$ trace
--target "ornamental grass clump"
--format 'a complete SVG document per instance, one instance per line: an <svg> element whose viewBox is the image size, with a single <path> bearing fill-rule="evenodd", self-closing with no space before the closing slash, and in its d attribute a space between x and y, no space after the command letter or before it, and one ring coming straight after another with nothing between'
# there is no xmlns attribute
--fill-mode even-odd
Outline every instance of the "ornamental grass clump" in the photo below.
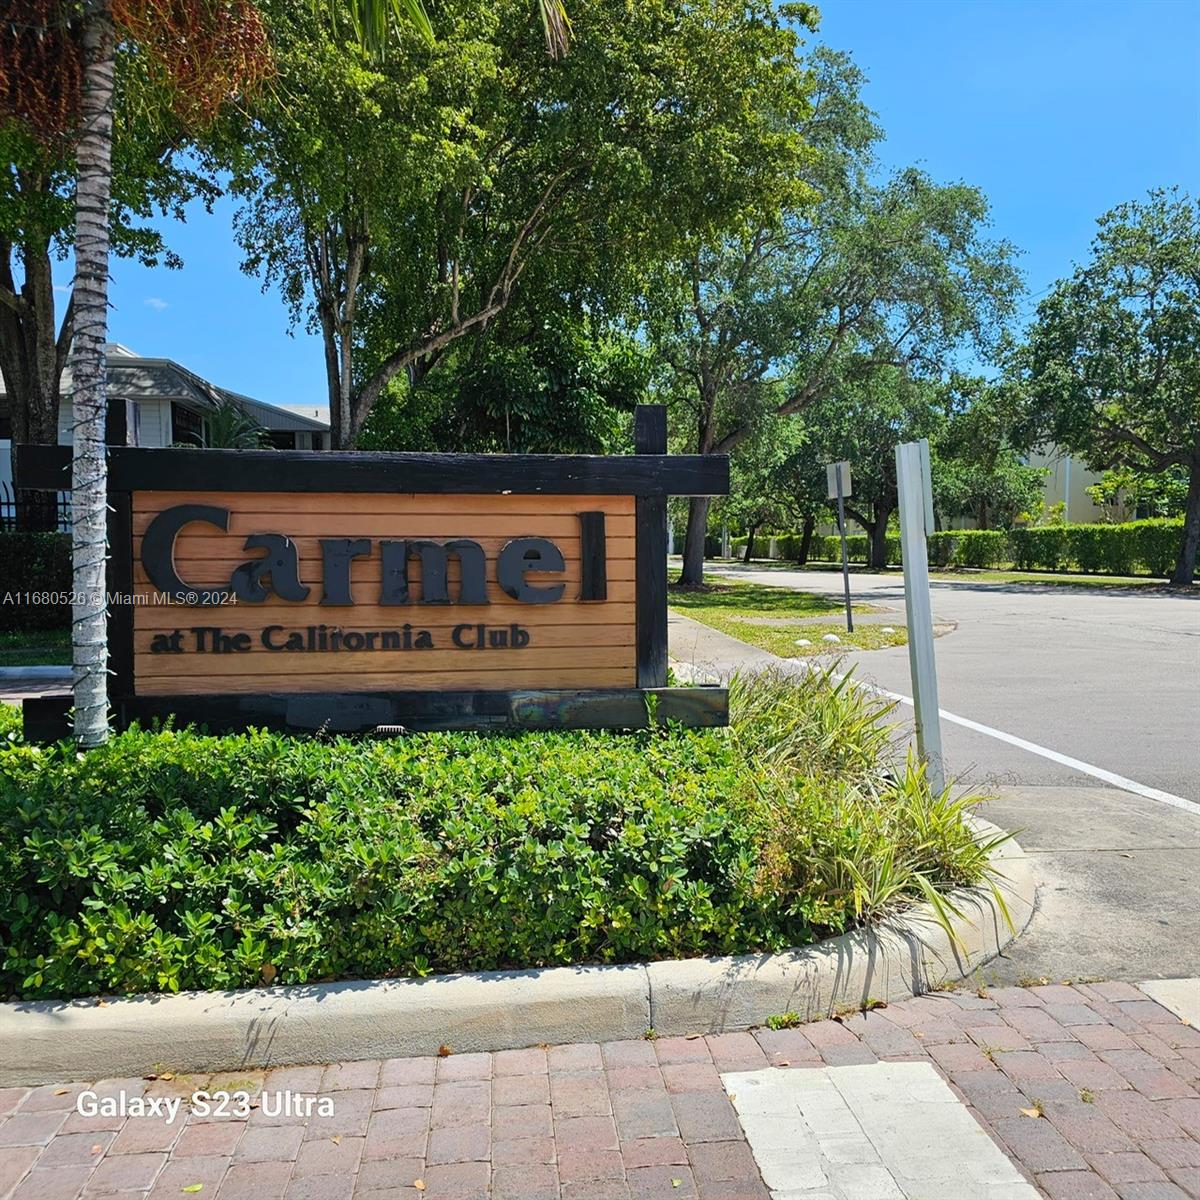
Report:
<svg viewBox="0 0 1200 1200"><path fill-rule="evenodd" d="M518 734L435 733L388 740L289 737L262 731L216 738L196 729L130 730L82 756L68 743L43 748L23 743L13 709L0 715L0 995L25 998L203 989L763 951L803 945L933 896L947 913L946 889L986 881L986 852L973 841L966 820L969 803L932 795L920 768L893 755L885 705L827 673L791 679L762 677L732 685L730 729Z"/></svg>

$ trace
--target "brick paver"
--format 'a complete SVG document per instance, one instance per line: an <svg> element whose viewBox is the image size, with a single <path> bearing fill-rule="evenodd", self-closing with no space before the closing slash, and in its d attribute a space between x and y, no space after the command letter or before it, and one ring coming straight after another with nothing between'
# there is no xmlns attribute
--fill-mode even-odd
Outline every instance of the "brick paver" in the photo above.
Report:
<svg viewBox="0 0 1200 1200"><path fill-rule="evenodd" d="M930 1063L1021 1173L1051 1200L1200 1200L1200 1034L1127 983L1103 982L943 993L800 1028L368 1062L148 1081L120 1080L0 1089L0 1200L64 1200L93 1195L310 1200L405 1197L433 1200L637 1200L661 1196L681 1200L767 1200L768 1190L722 1082L721 1074L834 1068L881 1062ZM202 1116L183 1103L174 1124L153 1116L84 1116L75 1110L79 1095L182 1097L223 1086L249 1092L250 1111ZM278 1110L280 1092L325 1100L334 1112ZM869 1190L876 1164L851 1162L846 1172ZM842 1112L815 1109L836 1147ZM769 1170L801 1187L802 1169L787 1171L768 1149ZM778 1137L786 1151L790 1130L781 1119ZM771 1119L761 1134L770 1143Z"/></svg>

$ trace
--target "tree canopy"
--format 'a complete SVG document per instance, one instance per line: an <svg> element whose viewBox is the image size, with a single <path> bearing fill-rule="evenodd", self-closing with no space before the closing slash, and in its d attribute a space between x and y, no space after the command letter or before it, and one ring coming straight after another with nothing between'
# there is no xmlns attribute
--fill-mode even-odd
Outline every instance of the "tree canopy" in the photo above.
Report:
<svg viewBox="0 0 1200 1200"><path fill-rule="evenodd" d="M1146 475L1185 470L1189 479L1184 528L1173 582L1189 584L1194 574L1200 535L1200 203L1176 191L1157 190L1142 201L1123 204L1100 217L1089 260L1041 302L1022 359L1022 380L1029 393L1029 436L1040 435L1082 456L1093 470L1127 468Z"/></svg>
<svg viewBox="0 0 1200 1200"><path fill-rule="evenodd" d="M649 293L647 319L651 340L672 372L669 388L693 453L723 453L733 450L767 417L806 413L841 390L869 387L872 373L901 371L914 379L940 378L959 349L970 344L986 355L1011 315L1019 278L1012 264L1012 247L987 238L988 204L981 192L963 183L941 185L913 167L879 180L872 149L880 134L859 95L863 78L846 56L821 50L812 54L813 101L798 130L812 150L802 171L807 191L768 220L737 234L700 239L687 255L672 260ZM709 502L699 497L691 503L681 582L695 585L702 580L702 549Z"/></svg>
<svg viewBox="0 0 1200 1200"><path fill-rule="evenodd" d="M611 0L586 0L571 6L571 53L552 59L524 0L439 4L437 42L402 36L384 62L371 65L317 22L306 0L270 0L267 9L278 46L279 84L231 139L231 163L244 204L238 228L248 267L281 289L298 321L306 321L324 337L333 425L340 444L352 443L382 392L402 372L416 382L438 364L454 341L492 323L522 290L601 315L635 290L648 262L789 198L805 148L794 118L804 108L807 78L796 62L797 36L771 4L708 0L682 8L659 2L630 7Z"/></svg>

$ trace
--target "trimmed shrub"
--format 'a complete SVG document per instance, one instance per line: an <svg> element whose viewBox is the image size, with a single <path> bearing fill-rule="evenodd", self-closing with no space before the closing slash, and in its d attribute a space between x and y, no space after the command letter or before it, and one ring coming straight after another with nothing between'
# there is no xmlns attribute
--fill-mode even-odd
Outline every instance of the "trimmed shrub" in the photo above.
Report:
<svg viewBox="0 0 1200 1200"><path fill-rule="evenodd" d="M1172 573L1182 535L1181 519L1159 518L1110 525L1088 524L1025 527L1009 531L989 530L952 530L936 532L928 537L930 565L935 567L994 568L1012 566L1019 570L1077 570L1089 573L1167 577ZM840 547L837 535L814 535L809 556L814 561L840 563ZM865 564L869 557L869 540L865 534L854 534L847 537L848 558L852 563ZM780 556L796 561L802 537L797 534L778 537ZM900 547L898 535L887 535L887 564L900 565ZM745 549L745 537L734 542L736 554ZM768 542L762 537L763 553Z"/></svg>
<svg viewBox="0 0 1200 1200"><path fill-rule="evenodd" d="M894 770L882 716L891 706L827 673L734 685L729 729L519 734L437 733L392 740L295 738L262 732L216 738L194 730L130 730L82 756L67 741L46 749L21 742L16 711L0 709L0 996L40 997L298 983L317 980L779 950L833 934L926 894L926 888L982 881L986 865L963 817L970 803L932 795L919 769Z"/></svg>
<svg viewBox="0 0 1200 1200"><path fill-rule="evenodd" d="M53 532L0 532L0 632L69 628L71 619L70 604L42 602L39 596L68 599L72 586L71 541L69 534Z"/></svg>
<svg viewBox="0 0 1200 1200"><path fill-rule="evenodd" d="M1014 529L1010 532L1009 539L1014 565L1021 570L1037 569L1051 571L1061 570L1067 564L1067 547L1068 537L1065 526L1041 526Z"/></svg>
<svg viewBox="0 0 1200 1200"><path fill-rule="evenodd" d="M1172 574L1179 551L1182 538L1182 521L1159 518L1129 523L1128 528L1134 543L1133 560L1151 575L1168 577Z"/></svg>
<svg viewBox="0 0 1200 1200"><path fill-rule="evenodd" d="M1123 528L1115 526L1107 527L1098 525L1063 526L1065 540L1064 553L1067 560L1075 564L1080 571L1087 573L1097 573L1105 569L1121 575L1132 569L1131 558L1127 563L1121 546L1129 540ZM1118 565L1111 567L1106 564L1113 559Z"/></svg>
<svg viewBox="0 0 1200 1200"><path fill-rule="evenodd" d="M1008 561L1009 554L1007 536L1004 531L982 530L953 530L936 532L928 537L930 565L940 567L957 566L975 568L994 567Z"/></svg>

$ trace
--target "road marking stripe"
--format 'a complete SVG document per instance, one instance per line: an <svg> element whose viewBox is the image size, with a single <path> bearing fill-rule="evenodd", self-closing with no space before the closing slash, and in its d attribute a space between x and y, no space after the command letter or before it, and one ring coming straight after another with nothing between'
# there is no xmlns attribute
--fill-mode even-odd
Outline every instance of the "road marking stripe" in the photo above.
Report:
<svg viewBox="0 0 1200 1200"><path fill-rule="evenodd" d="M1187 799L1143 784L1006 732L944 710L939 708L939 715L946 720L1012 745L1111 784L1116 787L1150 800L1200 816L1200 805ZM860 681L855 681L862 687L909 706L915 704L911 697Z"/></svg>
<svg viewBox="0 0 1200 1200"><path fill-rule="evenodd" d="M1179 796L1154 788L995 728L939 708L939 714L943 719L1017 747L1108 783L1117 788L1200 817L1200 804ZM852 672L834 673L838 679L849 677L855 685L913 708L913 698L855 678ZM794 664L808 671L820 669L816 665L805 660L780 659L783 664ZM689 666L693 673L701 673L694 662ZM689 665L676 660L676 668Z"/></svg>

